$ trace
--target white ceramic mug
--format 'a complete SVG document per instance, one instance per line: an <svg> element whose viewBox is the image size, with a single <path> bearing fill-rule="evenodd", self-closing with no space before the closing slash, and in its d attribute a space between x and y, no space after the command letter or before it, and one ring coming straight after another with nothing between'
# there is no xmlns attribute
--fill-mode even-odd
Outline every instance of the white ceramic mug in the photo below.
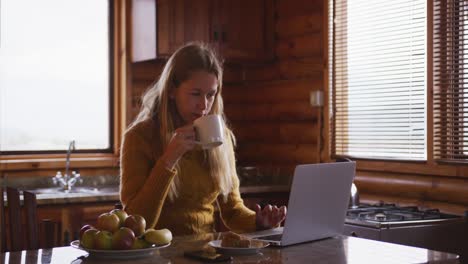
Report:
<svg viewBox="0 0 468 264"><path fill-rule="evenodd" d="M196 132L197 139L197 143L200 144L203 149L210 149L219 146L223 143L224 139L224 129L222 120L220 115L207 115L199 118L194 121L194 125Z"/></svg>

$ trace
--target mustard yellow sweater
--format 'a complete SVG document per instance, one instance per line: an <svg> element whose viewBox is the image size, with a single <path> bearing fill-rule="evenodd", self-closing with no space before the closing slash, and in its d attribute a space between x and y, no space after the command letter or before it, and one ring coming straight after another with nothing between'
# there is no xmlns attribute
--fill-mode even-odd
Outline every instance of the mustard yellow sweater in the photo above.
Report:
<svg viewBox="0 0 468 264"><path fill-rule="evenodd" d="M221 196L219 187L214 184L207 167L203 162L204 153L200 150L194 150L185 154L178 162L180 171L168 170L159 158L163 153L159 135L159 129L156 123L150 119L136 125L125 133L121 149L121 173L120 198L125 210L130 214L140 214L147 220L147 228L168 228L176 235L205 233L214 231L214 207L218 201L223 222L232 230L239 232L249 232L255 230L255 212L245 207L239 193L239 181L237 175L233 175L235 184L226 201ZM169 187L174 178L178 172L180 181L178 197L172 202L168 197Z"/></svg>

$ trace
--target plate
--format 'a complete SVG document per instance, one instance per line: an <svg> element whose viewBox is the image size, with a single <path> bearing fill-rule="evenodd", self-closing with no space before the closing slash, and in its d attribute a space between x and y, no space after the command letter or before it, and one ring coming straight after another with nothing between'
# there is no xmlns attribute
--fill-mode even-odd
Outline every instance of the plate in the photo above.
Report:
<svg viewBox="0 0 468 264"><path fill-rule="evenodd" d="M153 245L152 247L148 248L141 249L123 250L105 250L89 249L85 248L80 245L79 240L75 240L70 243L71 246L78 249L88 252L90 257L102 258L111 259L129 259L145 257L150 256L158 249L169 247L170 243L160 246Z"/></svg>
<svg viewBox="0 0 468 264"><path fill-rule="evenodd" d="M221 244L221 240L213 240L208 243L208 245L216 249L220 254L233 255L245 255L254 254L258 253L261 249L265 248L271 244L268 243L263 241L257 240L251 240L251 247L247 248L226 247L222 247Z"/></svg>

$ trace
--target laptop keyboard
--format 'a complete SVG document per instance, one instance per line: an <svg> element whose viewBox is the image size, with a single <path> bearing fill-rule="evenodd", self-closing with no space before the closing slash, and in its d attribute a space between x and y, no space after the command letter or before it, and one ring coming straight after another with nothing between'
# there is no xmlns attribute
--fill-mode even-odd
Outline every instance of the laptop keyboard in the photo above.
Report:
<svg viewBox="0 0 468 264"><path fill-rule="evenodd" d="M281 241L282 237L282 234L275 234L277 235L272 235L264 236L256 237L255 239L267 240L276 241Z"/></svg>

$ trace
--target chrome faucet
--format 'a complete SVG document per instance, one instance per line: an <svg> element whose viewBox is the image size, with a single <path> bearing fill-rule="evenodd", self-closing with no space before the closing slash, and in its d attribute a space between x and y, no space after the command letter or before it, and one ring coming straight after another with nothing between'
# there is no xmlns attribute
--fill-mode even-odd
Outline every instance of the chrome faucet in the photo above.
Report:
<svg viewBox="0 0 468 264"><path fill-rule="evenodd" d="M70 191L72 186L78 181L82 181L80 177L80 174L74 171L71 172L71 176L69 172L70 164L70 160L71 152L76 149L75 148L75 140L72 140L69 145L69 146L66 157L66 162L65 175L63 175L59 170L53 179L54 184L60 184L64 191L68 192Z"/></svg>

